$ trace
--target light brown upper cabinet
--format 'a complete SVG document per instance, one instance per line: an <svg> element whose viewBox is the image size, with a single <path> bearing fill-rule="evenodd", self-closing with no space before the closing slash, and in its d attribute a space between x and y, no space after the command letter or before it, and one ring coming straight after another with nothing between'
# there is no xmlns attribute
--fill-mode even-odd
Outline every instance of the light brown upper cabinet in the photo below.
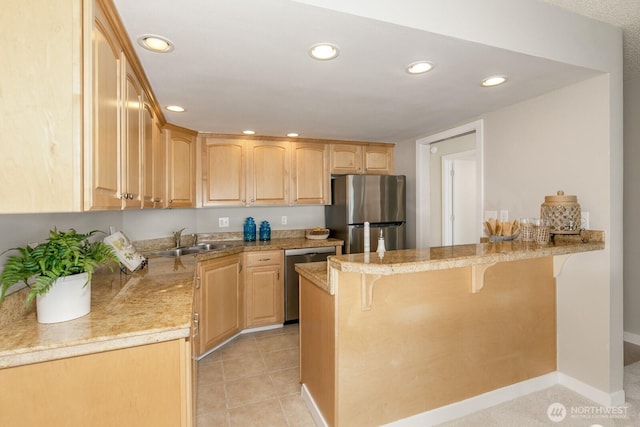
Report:
<svg viewBox="0 0 640 427"><path fill-rule="evenodd" d="M364 168L364 173L367 174L390 175L394 173L394 163L393 158L394 146L390 145L365 145L364 148L363 158Z"/></svg>
<svg viewBox="0 0 640 427"><path fill-rule="evenodd" d="M291 200L294 205L331 204L330 187L329 158L329 150L328 145L315 143L302 143L292 143L292 196Z"/></svg>
<svg viewBox="0 0 640 427"><path fill-rule="evenodd" d="M154 114L145 96L143 105L142 116L142 160L143 174L142 199L144 208L154 207L154 167L153 163L154 159L153 155L154 149L154 139L156 135L154 131Z"/></svg>
<svg viewBox="0 0 640 427"><path fill-rule="evenodd" d="M394 145L390 144L331 144L330 148L331 170L331 174L377 174L386 175L393 174L393 153Z"/></svg>
<svg viewBox="0 0 640 427"><path fill-rule="evenodd" d="M195 163L196 141L197 133L189 130L172 125L167 125L165 129L167 144L167 180L166 207L172 208L187 207L195 207L196 201L195 178Z"/></svg>
<svg viewBox="0 0 640 427"><path fill-rule="evenodd" d="M82 172L83 110L85 106L81 97L84 80L83 76L82 9L77 1L55 2L32 2L10 1L2 3L0 21L3 37L0 76L2 87L0 114L2 118L2 142L0 146L2 165L0 172L0 213L53 212L81 211L83 194Z"/></svg>
<svg viewBox="0 0 640 427"><path fill-rule="evenodd" d="M164 199L165 185L159 185L166 175L165 154L155 154L158 148L165 153L158 129L160 121L158 112L154 108L153 97L143 72L134 58L135 54L125 47L129 42L111 4L102 0L94 0L93 5L93 20L91 52L91 74L87 77L92 83L92 91L86 95L91 99L90 118L87 122L92 134L86 138L84 164L85 175L84 210L127 209L160 206Z"/></svg>
<svg viewBox="0 0 640 427"><path fill-rule="evenodd" d="M122 108L123 125L122 146L122 192L123 208L129 209L142 208L142 172L142 165L143 107L141 87L133 70L126 59L121 62L125 63L124 94Z"/></svg>
<svg viewBox="0 0 640 427"><path fill-rule="evenodd" d="M248 149L247 190L247 205L285 205L289 203L290 165L290 157L289 144L285 142L269 141L252 141L247 145Z"/></svg>
<svg viewBox="0 0 640 427"><path fill-rule="evenodd" d="M120 115L120 93L122 69L122 50L103 10L96 5L94 12L92 47L93 54L92 63L92 88L93 92L91 134L85 155L85 187L84 210L120 209L122 205L121 192L122 183L120 177L121 148L120 140L122 135L118 135Z"/></svg>
<svg viewBox="0 0 640 427"><path fill-rule="evenodd" d="M203 206L284 205L289 204L289 176L290 151L288 143L275 141L247 140L243 139L204 137L202 153Z"/></svg>
<svg viewBox="0 0 640 427"><path fill-rule="evenodd" d="M202 170L203 206L243 206L246 202L246 154L245 141L238 139L227 139L205 138L202 145Z"/></svg>
<svg viewBox="0 0 640 427"><path fill-rule="evenodd" d="M330 144L330 160L331 174L362 174L362 145L336 144Z"/></svg>
<svg viewBox="0 0 640 427"><path fill-rule="evenodd" d="M166 179L167 175L166 150L167 152L165 134L157 117L154 121L153 130L153 149L152 153L153 183L153 197L152 197L155 208L161 208L165 206L166 200L166 190L167 184Z"/></svg>

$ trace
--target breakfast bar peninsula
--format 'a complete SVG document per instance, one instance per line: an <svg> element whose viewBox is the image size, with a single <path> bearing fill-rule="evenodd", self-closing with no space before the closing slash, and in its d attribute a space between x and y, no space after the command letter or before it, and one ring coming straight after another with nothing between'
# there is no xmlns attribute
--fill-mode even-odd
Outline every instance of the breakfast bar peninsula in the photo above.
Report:
<svg viewBox="0 0 640 427"><path fill-rule="evenodd" d="M300 305L301 379L304 397L319 422L331 426L377 426L414 416L491 391L556 372L556 278L567 258L573 254L604 249L604 232L584 231L580 236L556 236L555 241L545 245L515 241L441 247L419 250L388 251L381 257L376 253L343 255L329 258L327 263L298 264L295 269L300 273Z"/></svg>

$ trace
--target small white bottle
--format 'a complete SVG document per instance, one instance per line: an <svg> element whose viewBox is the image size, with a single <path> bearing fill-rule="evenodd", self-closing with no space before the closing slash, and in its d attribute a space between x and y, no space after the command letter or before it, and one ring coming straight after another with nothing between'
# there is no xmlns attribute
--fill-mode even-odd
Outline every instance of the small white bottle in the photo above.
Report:
<svg viewBox="0 0 640 427"><path fill-rule="evenodd" d="M379 258L383 258L386 250L385 246L385 242L382 229L380 229L380 234L379 234L377 251Z"/></svg>

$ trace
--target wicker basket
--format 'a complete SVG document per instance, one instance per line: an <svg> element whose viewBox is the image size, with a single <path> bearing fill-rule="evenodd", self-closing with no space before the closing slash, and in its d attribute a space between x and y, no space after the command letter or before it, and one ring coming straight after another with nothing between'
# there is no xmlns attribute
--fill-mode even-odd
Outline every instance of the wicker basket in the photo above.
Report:
<svg viewBox="0 0 640 427"><path fill-rule="evenodd" d="M540 218L548 221L551 234L579 234L581 227L581 208L577 201L577 196L566 196L563 191L558 191L556 196L545 196L545 202L541 205Z"/></svg>

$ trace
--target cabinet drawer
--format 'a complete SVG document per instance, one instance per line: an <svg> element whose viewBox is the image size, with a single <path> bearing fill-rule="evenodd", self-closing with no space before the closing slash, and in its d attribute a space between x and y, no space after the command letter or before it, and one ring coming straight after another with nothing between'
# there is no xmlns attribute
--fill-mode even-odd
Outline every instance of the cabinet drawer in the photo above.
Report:
<svg viewBox="0 0 640 427"><path fill-rule="evenodd" d="M281 265L283 261L283 251L258 251L252 252L245 253L246 259L246 267L251 267L271 265Z"/></svg>

